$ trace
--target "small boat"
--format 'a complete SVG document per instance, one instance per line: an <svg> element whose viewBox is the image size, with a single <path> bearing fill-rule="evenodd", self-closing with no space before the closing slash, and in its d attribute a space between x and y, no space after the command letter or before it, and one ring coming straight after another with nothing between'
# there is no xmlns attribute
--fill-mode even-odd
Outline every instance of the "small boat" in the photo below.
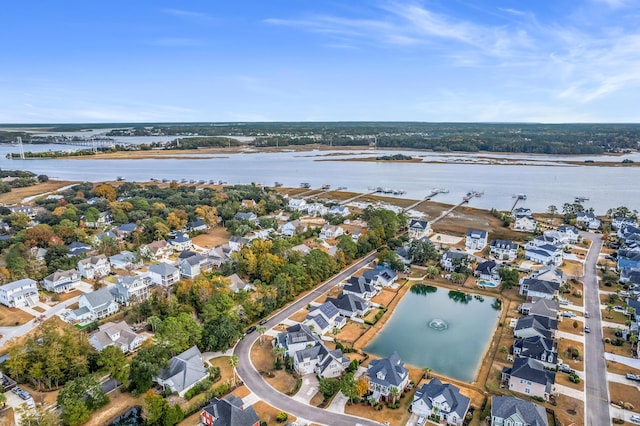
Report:
<svg viewBox="0 0 640 426"><path fill-rule="evenodd" d="M323 184L321 188L323 190L329 190L331 187L331 185L327 184Z"/></svg>
<svg viewBox="0 0 640 426"><path fill-rule="evenodd" d="M284 185L280 182L277 182L277 180L274 184L274 186L278 188L278 187L282 187Z"/></svg>
<svg viewBox="0 0 640 426"><path fill-rule="evenodd" d="M301 188L309 189L311 185L311 184L306 182L302 182L300 185Z"/></svg>

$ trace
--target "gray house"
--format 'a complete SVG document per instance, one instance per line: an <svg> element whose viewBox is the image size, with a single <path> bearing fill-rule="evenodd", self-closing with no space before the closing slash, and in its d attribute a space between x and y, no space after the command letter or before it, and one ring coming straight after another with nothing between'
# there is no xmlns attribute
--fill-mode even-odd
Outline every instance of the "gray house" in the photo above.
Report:
<svg viewBox="0 0 640 426"><path fill-rule="evenodd" d="M415 392L411 407L411 411L417 415L426 417L434 415L445 421L448 425L461 426L468 410L470 405L470 398L460 394L459 390L456 386L449 384L443 384L438 378L434 378L427 384L425 384Z"/></svg>
<svg viewBox="0 0 640 426"><path fill-rule="evenodd" d="M405 389L409 381L409 375L408 371L404 366L404 362L402 362L398 353L395 351L387 358L370 361L367 373L369 380L369 390L371 394L370 398L379 401L382 399L386 401L391 400L391 390L395 389L400 393Z"/></svg>
<svg viewBox="0 0 640 426"><path fill-rule="evenodd" d="M556 372L545 369L545 364L540 361L530 358L523 357L515 359L512 368L504 367L502 371L502 380L507 383L509 390L525 394L531 396L537 396L547 400L554 389L555 379Z"/></svg>
<svg viewBox="0 0 640 426"><path fill-rule="evenodd" d="M516 340L513 346L513 355L520 357L526 357L536 359L549 365L549 367L554 367L557 362L557 343L550 339L538 336L533 336Z"/></svg>
<svg viewBox="0 0 640 426"><path fill-rule="evenodd" d="M369 308L370 303L364 299L352 294L344 294L344 293L336 298L327 298L325 302L332 303L336 307L342 316L349 318L363 315Z"/></svg>
<svg viewBox="0 0 640 426"><path fill-rule="evenodd" d="M534 426L548 426L548 421L545 408L540 405L509 396L492 396L491 401L491 426L509 426L513 425Z"/></svg>
<svg viewBox="0 0 640 426"><path fill-rule="evenodd" d="M203 364L202 355L196 346L193 347L170 359L168 368L161 370L159 375L154 380L164 389L169 389L173 392L177 392L182 397L191 388L196 384L207 377L209 373Z"/></svg>

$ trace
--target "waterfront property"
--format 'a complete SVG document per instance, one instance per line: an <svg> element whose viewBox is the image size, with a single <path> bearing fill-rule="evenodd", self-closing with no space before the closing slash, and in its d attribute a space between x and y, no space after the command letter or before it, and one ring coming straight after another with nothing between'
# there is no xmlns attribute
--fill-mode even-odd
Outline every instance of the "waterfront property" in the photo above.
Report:
<svg viewBox="0 0 640 426"><path fill-rule="evenodd" d="M435 419L444 421L447 425L461 426L464 420L470 405L470 399L459 392L459 388L451 384L444 384L437 378L433 378L428 384L424 384L421 388L416 391L411 407L412 412L424 417L433 416Z"/></svg>
<svg viewBox="0 0 640 426"><path fill-rule="evenodd" d="M459 380L471 382L475 379L476 371L493 335L501 311L495 309L495 298L483 297L442 289L423 294L407 293L399 303L394 311L392 316L375 338L364 350L379 356L384 356L395 349L408 364L423 368L428 367L439 373Z"/></svg>

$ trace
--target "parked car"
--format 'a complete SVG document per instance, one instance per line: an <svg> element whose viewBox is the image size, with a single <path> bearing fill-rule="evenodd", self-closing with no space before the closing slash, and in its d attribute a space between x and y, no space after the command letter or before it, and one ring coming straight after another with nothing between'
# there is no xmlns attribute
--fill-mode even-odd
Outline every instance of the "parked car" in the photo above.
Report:
<svg viewBox="0 0 640 426"><path fill-rule="evenodd" d="M570 366L566 364L559 364L558 367L558 371L563 372L569 374L575 374L575 370L570 368Z"/></svg>
<svg viewBox="0 0 640 426"><path fill-rule="evenodd" d="M246 333L247 335L251 333L256 330L256 326L250 326L246 331Z"/></svg>
<svg viewBox="0 0 640 426"><path fill-rule="evenodd" d="M640 381L640 375L636 375L631 373L627 373L626 376L627 379L636 381Z"/></svg>
<svg viewBox="0 0 640 426"><path fill-rule="evenodd" d="M415 426L422 426L424 425L426 421L426 417L422 416L420 416L416 422Z"/></svg>
<svg viewBox="0 0 640 426"><path fill-rule="evenodd" d="M570 311L564 311L560 314L564 317L568 317L571 318L576 316L576 314Z"/></svg>
<svg viewBox="0 0 640 426"><path fill-rule="evenodd" d="M585 311L584 313L584 317L587 318L591 317L589 316L589 312Z"/></svg>
<svg viewBox="0 0 640 426"><path fill-rule="evenodd" d="M635 423L640 424L640 415L631 415L630 417L630 421Z"/></svg>
<svg viewBox="0 0 640 426"><path fill-rule="evenodd" d="M268 320L266 319L264 319L260 321L259 324L260 326L261 324L261 326L266 324Z"/></svg>
<svg viewBox="0 0 640 426"><path fill-rule="evenodd" d="M590 333L590 328L589 326L585 326L584 328L584 332L586 333Z"/></svg>
<svg viewBox="0 0 640 426"><path fill-rule="evenodd" d="M15 394L19 394L17 393L22 392L22 389L20 387L17 386L11 389L11 391Z"/></svg>

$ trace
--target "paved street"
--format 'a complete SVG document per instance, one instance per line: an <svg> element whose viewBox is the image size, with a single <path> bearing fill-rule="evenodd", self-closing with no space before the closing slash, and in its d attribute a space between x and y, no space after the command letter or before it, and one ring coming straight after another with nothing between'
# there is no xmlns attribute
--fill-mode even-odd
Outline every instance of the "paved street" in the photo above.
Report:
<svg viewBox="0 0 640 426"><path fill-rule="evenodd" d="M598 257L602 247L602 238L600 234L581 232L581 236L591 240L592 244L586 258L585 267L585 274L583 278L585 301L585 309L592 314L585 322L591 329L591 333L585 335L585 371L586 375L585 386L586 399L585 404L585 417L587 426L599 426L611 424L611 419L609 411L609 399L606 366L604 358L603 336L601 325L601 314L599 308L600 303L599 299L597 273L596 269Z"/></svg>
<svg viewBox="0 0 640 426"><path fill-rule="evenodd" d="M336 426L352 426L356 425L371 426L378 426L382 424L371 420L365 419L344 414L332 412L302 403L277 391L266 382L252 364L250 357L250 349L259 336L257 332L253 332L240 341L233 350L240 360L237 367L237 373L248 388L262 400L276 408L291 414L299 418L303 418L318 424ZM373 260L377 253L374 252L321 285L309 293L270 318L266 324L268 328L274 327L299 310L304 307L332 287L336 285Z"/></svg>

